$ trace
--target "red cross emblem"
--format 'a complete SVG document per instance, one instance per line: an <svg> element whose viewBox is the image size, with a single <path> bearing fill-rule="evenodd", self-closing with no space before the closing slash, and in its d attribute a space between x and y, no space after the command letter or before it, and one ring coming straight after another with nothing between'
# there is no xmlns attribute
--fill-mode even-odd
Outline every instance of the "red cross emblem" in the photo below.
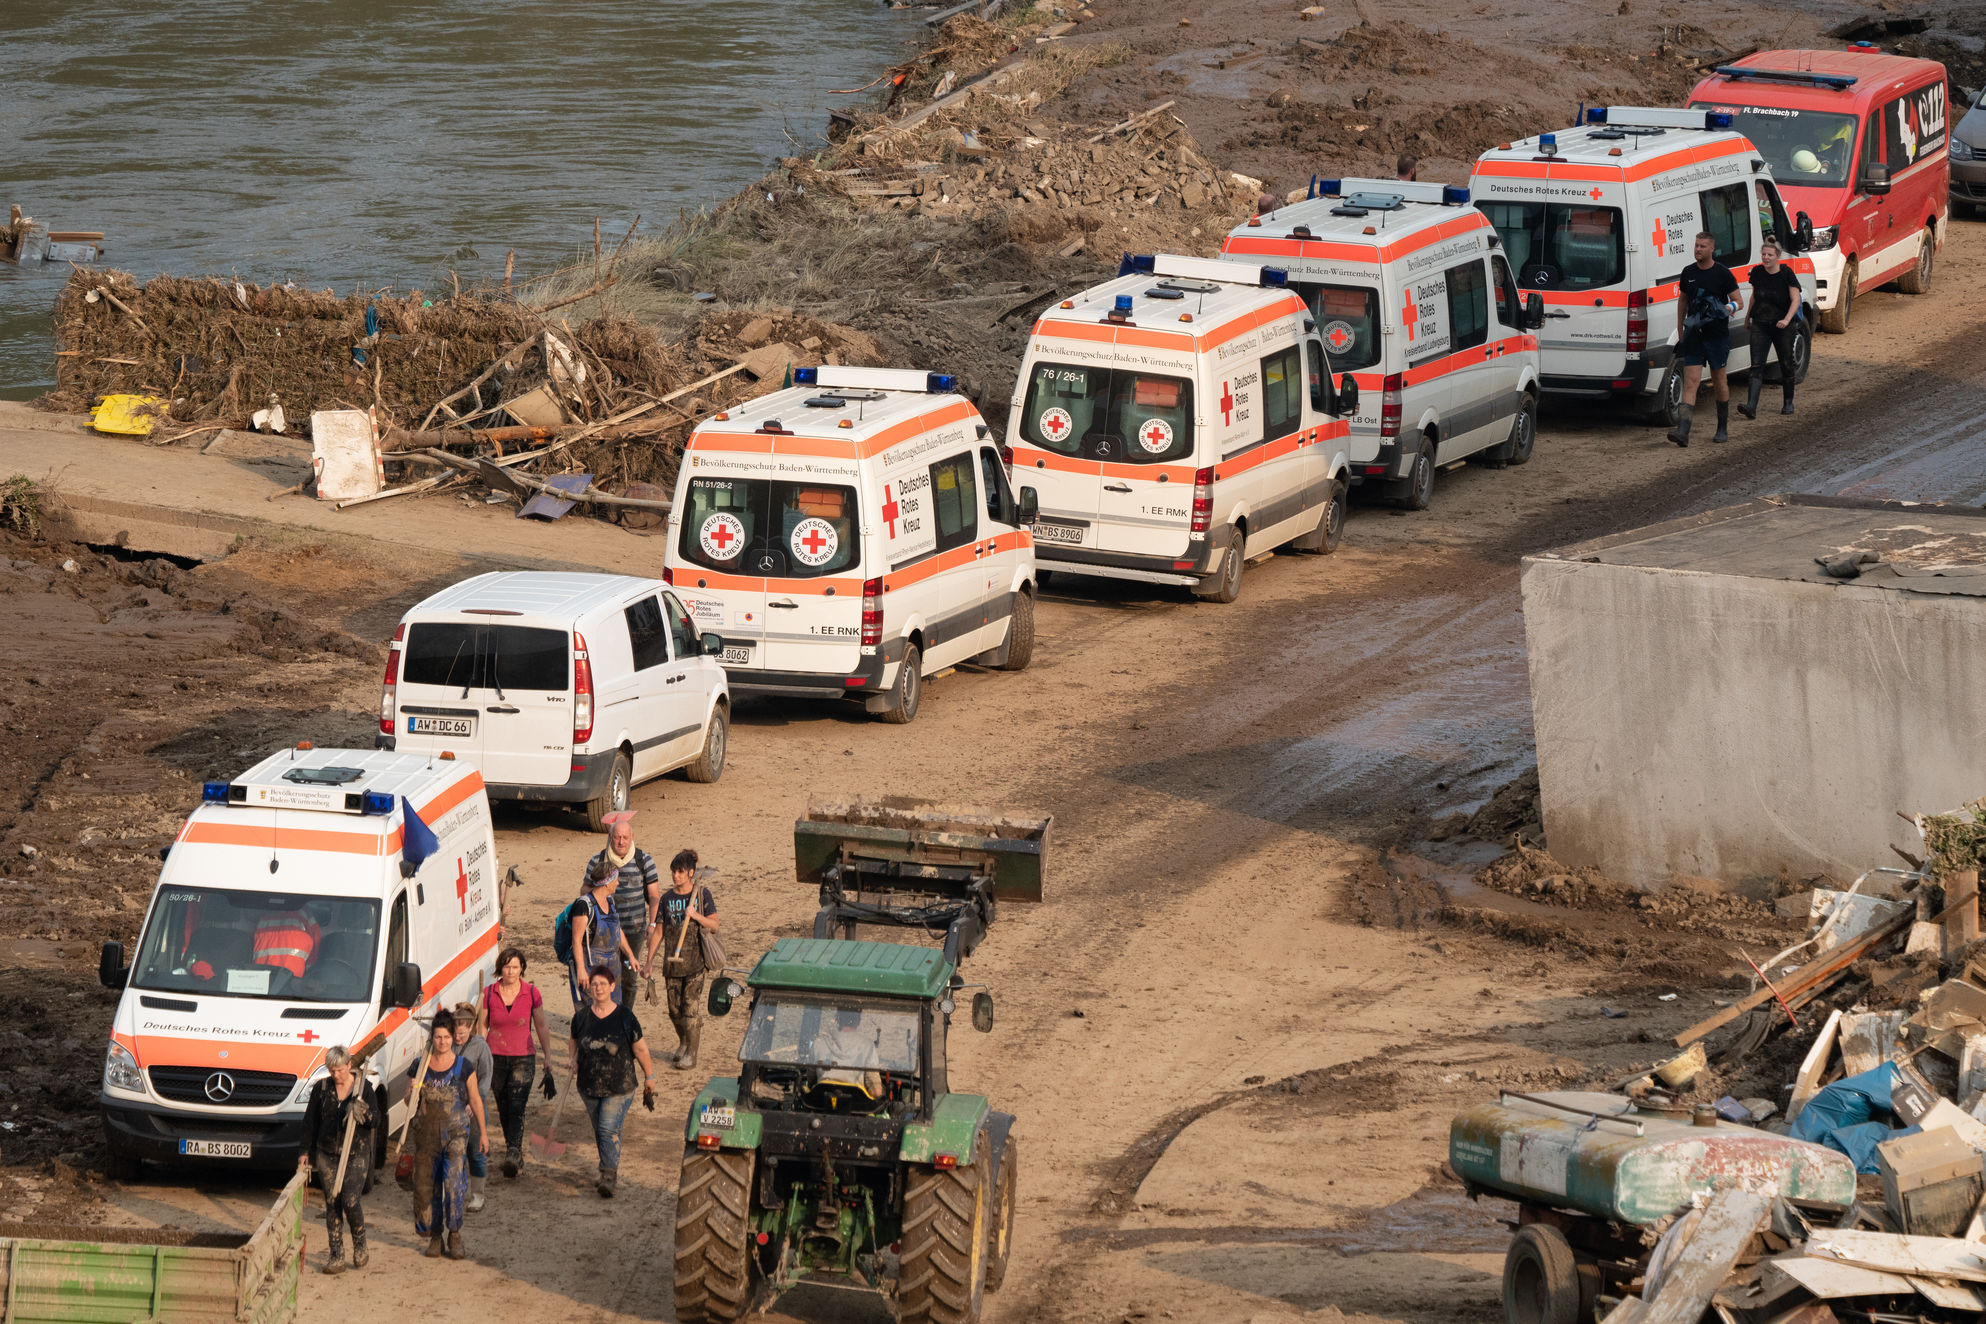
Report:
<svg viewBox="0 0 1986 1324"><path fill-rule="evenodd" d="M1231 391L1229 382L1223 380L1223 392L1220 402L1220 407L1224 416L1224 426L1230 426L1232 422L1232 413L1235 401Z"/></svg>
<svg viewBox="0 0 1986 1324"><path fill-rule="evenodd" d="M893 495L890 485L885 484L885 501L881 508L881 513L888 527L888 536L893 539L897 536L896 531L896 522L900 514L900 507Z"/></svg>
<svg viewBox="0 0 1986 1324"><path fill-rule="evenodd" d="M1327 333L1327 341L1330 348L1336 351L1342 351L1350 346L1352 339L1352 334L1349 328L1341 323L1333 325Z"/></svg>
<svg viewBox="0 0 1986 1324"><path fill-rule="evenodd" d="M1669 238L1661 219L1658 215L1652 234L1652 241L1658 253L1664 250Z"/></svg>
<svg viewBox="0 0 1986 1324"><path fill-rule="evenodd" d="M1068 412L1058 407L1049 409L1041 416L1040 425L1043 435L1051 441L1059 441L1072 430L1073 421Z"/></svg>
<svg viewBox="0 0 1986 1324"><path fill-rule="evenodd" d="M1602 196L1602 190L1596 185L1589 191L1588 195L1593 201L1598 202Z"/></svg>
<svg viewBox="0 0 1986 1324"><path fill-rule="evenodd" d="M468 893L468 881L463 860L458 857L458 877L456 881L456 892L462 913L466 916L466 900Z"/></svg>
<svg viewBox="0 0 1986 1324"><path fill-rule="evenodd" d="M819 555L826 544L826 539L818 528L808 530L801 540L807 552L811 555Z"/></svg>
<svg viewBox="0 0 1986 1324"><path fill-rule="evenodd" d="M312 1030L307 1029L299 1034L297 1037L307 1044L313 1043L320 1037Z"/></svg>
<svg viewBox="0 0 1986 1324"><path fill-rule="evenodd" d="M1155 453L1162 451L1170 446L1172 438L1170 428L1160 420L1152 420L1143 431L1142 436L1147 449Z"/></svg>
<svg viewBox="0 0 1986 1324"><path fill-rule="evenodd" d="M1411 289L1406 292L1406 300L1402 312L1402 317L1407 329L1408 336L1410 343L1416 336L1417 307Z"/></svg>
<svg viewBox="0 0 1986 1324"><path fill-rule="evenodd" d="M712 541L722 550L728 550L729 543L733 540L728 525L720 523L712 532L710 536Z"/></svg>

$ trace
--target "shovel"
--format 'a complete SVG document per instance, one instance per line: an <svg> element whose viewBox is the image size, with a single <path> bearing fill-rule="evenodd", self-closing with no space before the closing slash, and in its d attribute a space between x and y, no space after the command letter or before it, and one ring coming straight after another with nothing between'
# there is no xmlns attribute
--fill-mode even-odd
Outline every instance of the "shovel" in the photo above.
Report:
<svg viewBox="0 0 1986 1324"><path fill-rule="evenodd" d="M534 1155L543 1162L562 1158L568 1149L567 1145L556 1140L559 1123L566 1100L576 1089L576 1081L571 1081L566 1089L560 1090L555 1101L551 1122L546 1134L529 1133L526 1139Z"/></svg>

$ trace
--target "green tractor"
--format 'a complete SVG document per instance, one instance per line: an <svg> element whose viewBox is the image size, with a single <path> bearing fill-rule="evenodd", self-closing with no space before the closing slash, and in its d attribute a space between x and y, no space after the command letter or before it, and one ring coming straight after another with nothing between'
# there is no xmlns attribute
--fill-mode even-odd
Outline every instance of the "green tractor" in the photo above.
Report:
<svg viewBox="0 0 1986 1324"><path fill-rule="evenodd" d="M985 1293L999 1290L1011 1252L1018 1156L1011 1115L992 1110L985 1096L951 1092L945 1051L956 998L970 988L973 1027L991 1031L994 1002L983 985L967 985L957 969L990 927L999 901L1039 901L1050 821L938 812L917 802L893 800L813 807L794 829L798 876L820 888L813 938L780 939L739 982L732 971L715 974L709 995L709 1014L722 1017L750 989L738 1076L711 1080L689 1110L676 1216L674 1298L679 1320L735 1321L796 1284L815 1281L888 1293L903 1324L977 1324ZM918 929L943 937L940 946L857 940L861 924Z"/></svg>

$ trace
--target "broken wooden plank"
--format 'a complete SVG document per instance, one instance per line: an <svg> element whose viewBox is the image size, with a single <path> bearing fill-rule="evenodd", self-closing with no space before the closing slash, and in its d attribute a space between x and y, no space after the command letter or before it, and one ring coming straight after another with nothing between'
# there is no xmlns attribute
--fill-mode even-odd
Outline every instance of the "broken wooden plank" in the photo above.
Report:
<svg viewBox="0 0 1986 1324"><path fill-rule="evenodd" d="M1170 99L1126 119L1089 137L1086 142L1097 143L1108 137L1124 131L1160 113L1176 106L1176 99Z"/></svg>
<svg viewBox="0 0 1986 1324"><path fill-rule="evenodd" d="M1811 1257L1783 1257L1763 1261L1764 1282L1770 1285L1782 1278L1789 1279L1815 1297L1825 1300L1871 1296L1903 1295L1915 1290L1908 1277Z"/></svg>
<svg viewBox="0 0 1986 1324"><path fill-rule="evenodd" d="M924 19L924 25L928 27L937 27L952 18L969 11L978 11L981 7L984 0L963 0L963 3L955 4Z"/></svg>
<svg viewBox="0 0 1986 1324"><path fill-rule="evenodd" d="M1802 1062L1796 1076L1791 1096L1787 1105L1786 1116L1789 1122L1796 1118L1803 1107L1819 1090L1821 1078L1832 1056L1842 1021L1842 1012L1837 1008L1830 1015Z"/></svg>
<svg viewBox="0 0 1986 1324"><path fill-rule="evenodd" d="M1888 922L1803 967L1790 979L1781 984L1779 992L1791 997L1795 993L1803 994L1839 975L1855 962L1909 925L1913 915L1907 911ZM1672 1041L1679 1047L1685 1047L1772 999L1773 991L1762 989L1681 1032Z"/></svg>
<svg viewBox="0 0 1986 1324"><path fill-rule="evenodd" d="M1894 1235L1850 1229L1817 1230L1805 1247L1808 1259L1825 1259L1892 1274L1986 1283L1986 1245L1964 1242L1954 1238L1913 1235Z"/></svg>
<svg viewBox="0 0 1986 1324"><path fill-rule="evenodd" d="M1701 1220L1688 1241L1672 1253L1655 1300L1646 1304L1639 1324L1696 1324L1756 1233L1769 1217L1771 1197L1735 1187L1717 1190L1704 1207Z"/></svg>

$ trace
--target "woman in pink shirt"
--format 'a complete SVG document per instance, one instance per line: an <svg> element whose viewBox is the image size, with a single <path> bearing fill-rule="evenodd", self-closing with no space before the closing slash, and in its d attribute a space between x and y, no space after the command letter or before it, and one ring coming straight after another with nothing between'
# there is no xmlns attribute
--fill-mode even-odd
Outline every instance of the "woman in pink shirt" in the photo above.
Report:
<svg viewBox="0 0 1986 1324"><path fill-rule="evenodd" d="M492 1058L492 1088L506 1143L503 1176L515 1179L523 1163L523 1126L534 1072L533 1033L546 1055L545 1093L548 1099L556 1094L550 1071L550 1040L543 1000L536 986L522 979L527 961L518 947L507 947L497 958L498 981L484 989L480 1013Z"/></svg>

